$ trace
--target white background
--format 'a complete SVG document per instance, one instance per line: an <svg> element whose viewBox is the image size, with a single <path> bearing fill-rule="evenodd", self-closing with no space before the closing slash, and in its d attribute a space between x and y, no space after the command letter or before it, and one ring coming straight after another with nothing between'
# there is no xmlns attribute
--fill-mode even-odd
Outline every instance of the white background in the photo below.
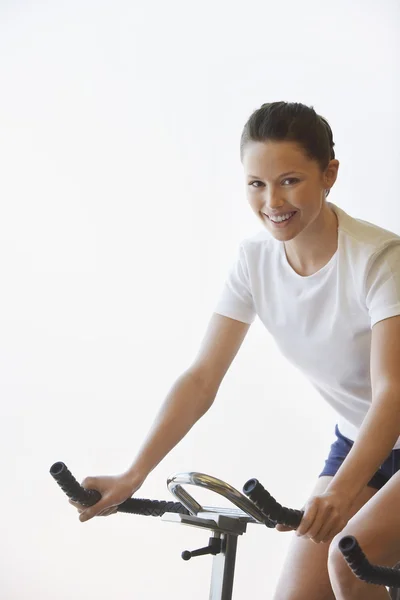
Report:
<svg viewBox="0 0 400 600"><path fill-rule="evenodd" d="M308 103L331 123L341 170L329 199L351 215L400 233L399 184L399 42L400 8L397 0L373 1L211 2L102 0L14 2L0 2L0 358L2 526L0 590L4 600L106 600L207 598L212 557L199 557L185 564L179 553L208 544L209 532L149 518L119 514L82 523L48 472L52 462L63 460L80 482L85 476L120 473L131 463L169 389L194 358L241 239L259 230L259 224L247 204L239 148L240 134L249 115L263 103L280 100ZM256 319L224 381L212 409L150 475L137 496L172 500L165 483L169 474L193 469L221 478L240 490L248 478L257 476L281 503L299 508L306 502L334 439L335 416L302 375L281 356L273 340ZM248 532L239 539L234 598L271 598L292 535L249 524ZM217 495L189 490L206 504L225 505Z"/></svg>

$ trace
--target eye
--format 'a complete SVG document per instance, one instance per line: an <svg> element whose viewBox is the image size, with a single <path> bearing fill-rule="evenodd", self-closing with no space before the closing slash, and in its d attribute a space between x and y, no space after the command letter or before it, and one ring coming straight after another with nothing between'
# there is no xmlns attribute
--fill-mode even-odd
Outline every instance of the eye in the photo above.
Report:
<svg viewBox="0 0 400 600"><path fill-rule="evenodd" d="M261 182L256 180L254 181L249 183L248 185L254 187L258 188L259 187L261 186L254 186L254 183L261 183Z"/></svg>
<svg viewBox="0 0 400 600"><path fill-rule="evenodd" d="M264 185L259 180L255 180L255 181L249 183L248 185L256 188L257 189L262 186L255 186L253 185L256 183L261 183L261 185ZM287 178L282 181L285 181L297 182L300 181L296 178Z"/></svg>

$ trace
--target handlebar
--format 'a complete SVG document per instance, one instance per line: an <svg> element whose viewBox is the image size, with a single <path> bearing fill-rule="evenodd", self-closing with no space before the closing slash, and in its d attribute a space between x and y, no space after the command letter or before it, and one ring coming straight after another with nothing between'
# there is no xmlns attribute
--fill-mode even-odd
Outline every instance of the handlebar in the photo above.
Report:
<svg viewBox="0 0 400 600"><path fill-rule="evenodd" d="M368 583L392 587L400 587L400 573L398 569L374 565L369 562L354 536L344 536L339 542L339 548L348 564L358 578Z"/></svg>
<svg viewBox="0 0 400 600"><path fill-rule="evenodd" d="M243 487L243 491L250 499L263 513L267 515L270 520L274 525L281 524L297 528L300 524L305 511L290 509L282 506L267 492L257 479L249 479Z"/></svg>
<svg viewBox="0 0 400 600"><path fill-rule="evenodd" d="M271 522L268 515L236 489L223 481L214 477L200 473L194 472L178 473L168 478L167 483L168 489L177 499L181 501L192 514L197 515L204 512L211 513L216 513L238 518L250 522L254 522L261 523L273 528L276 524ZM203 507L186 491L181 487L186 484L193 485L207 489L216 493L226 498L233 504L239 508L239 510L235 509L211 507Z"/></svg>
<svg viewBox="0 0 400 600"><path fill-rule="evenodd" d="M264 514L249 500L234 488L222 481L204 474L193 472L174 475L168 479L168 486L172 494L179 498L183 502L173 502L145 499L130 498L126 500L117 507L117 511L148 516L161 516L168 511L187 515L197 515L201 513L216 513L237 518L251 522L262 523L270 527L275 527L275 523L270 522L268 516ZM55 462L50 469L50 474L69 498L85 506L92 506L101 499L101 494L96 490L89 490L81 486L63 462ZM224 496L243 510L236 510L214 507L203 507L187 492L182 488L182 484L191 484L207 488Z"/></svg>
<svg viewBox="0 0 400 600"><path fill-rule="evenodd" d="M400 571L395 568L383 567L371 564L366 557L354 536L344 536L339 543L339 548L350 568L359 579L367 583L381 585L388 587L400 587ZM304 511L292 510L281 506L263 487L255 478L247 482L243 489L244 493L264 512L268 514L271 520L277 523L291 526L297 528L301 521Z"/></svg>
<svg viewBox="0 0 400 600"><path fill-rule="evenodd" d="M182 502L173 502L145 499L129 498L117 507L118 512L122 512L150 516L162 516L165 512L196 516L200 513L217 513L244 521L263 524L272 529L279 523L296 529L300 523L305 511L290 509L279 504L255 478L248 480L243 487L244 496L234 488L223 481L201 473L190 472L177 474L167 479L168 490ZM400 587L400 571L395 568L382 567L370 564L354 536L344 536L339 543L339 548L348 564L358 578L366 582L389 587ZM63 462L55 462L50 469L50 474L69 498L85 506L92 506L101 499L101 494L96 490L85 489L79 484ZM212 507L203 507L182 487L185 483L206 488L228 498L240 510Z"/></svg>
<svg viewBox="0 0 400 600"><path fill-rule="evenodd" d="M68 497L74 501L86 506L91 506L97 503L101 498L101 494L96 490L89 490L82 487L71 473L63 462L56 462L51 466L50 473ZM138 514L146 516L161 516L166 512L174 512L188 515L189 511L180 503L145 499L129 498L122 503L117 507L117 511L127 513Z"/></svg>

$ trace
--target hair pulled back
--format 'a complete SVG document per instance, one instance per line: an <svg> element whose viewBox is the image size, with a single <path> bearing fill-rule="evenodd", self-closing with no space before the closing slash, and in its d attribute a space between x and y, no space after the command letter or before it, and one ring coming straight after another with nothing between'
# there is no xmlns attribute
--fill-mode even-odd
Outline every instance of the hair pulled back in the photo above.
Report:
<svg viewBox="0 0 400 600"><path fill-rule="evenodd" d="M245 146L248 142L289 141L297 143L303 150L308 158L317 162L322 172L326 169L330 161L335 158L333 135L331 128L326 119L316 113L313 106L310 107L301 103L279 101L270 103L265 103L251 114L243 129L240 142L240 159L242 163ZM325 194L328 195L330 190Z"/></svg>

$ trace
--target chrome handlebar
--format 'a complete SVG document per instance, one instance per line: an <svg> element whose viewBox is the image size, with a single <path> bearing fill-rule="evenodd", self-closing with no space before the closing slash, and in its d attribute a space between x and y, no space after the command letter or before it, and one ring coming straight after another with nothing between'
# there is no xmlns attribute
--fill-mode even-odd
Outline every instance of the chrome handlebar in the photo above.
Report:
<svg viewBox="0 0 400 600"><path fill-rule="evenodd" d="M167 479L167 486L170 492L189 510L192 515L197 516L201 513L216 513L243 521L264 524L265 518L259 509L244 495L233 487L221 480L205 474L197 472L176 473ZM240 510L235 509L212 507L202 507L181 485L193 485L204 488L216 493L226 498Z"/></svg>

